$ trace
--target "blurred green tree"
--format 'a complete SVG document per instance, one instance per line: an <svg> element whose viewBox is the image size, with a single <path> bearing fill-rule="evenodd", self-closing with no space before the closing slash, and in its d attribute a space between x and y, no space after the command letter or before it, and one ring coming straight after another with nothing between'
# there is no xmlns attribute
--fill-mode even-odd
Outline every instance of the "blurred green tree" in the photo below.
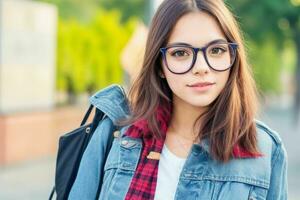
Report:
<svg viewBox="0 0 300 200"><path fill-rule="evenodd" d="M287 39L293 40L296 48L296 59L295 78L296 82L295 103L295 118L298 122L300 115L300 1L298 0L247 0L239 1L241 0L227 0L239 18L241 18L242 23L241 24L243 30L247 33L246 37L248 37L258 43L264 43L268 38L273 37L274 38L273 43L277 49L282 50L284 44Z"/></svg>
<svg viewBox="0 0 300 200"><path fill-rule="evenodd" d="M75 101L78 94L87 91L90 93L105 86L110 83L120 83L123 79L123 70L121 69L120 58L121 51L129 38L137 22L137 18L142 18L145 5L145 0L87 0L83 1L79 0L35 0L37 1L51 3L57 6L59 15L57 54L57 89L60 91L67 91L69 99L68 102L71 103Z"/></svg>
<svg viewBox="0 0 300 200"><path fill-rule="evenodd" d="M121 11L122 15L122 22L124 22L131 18L132 16L137 17L141 19L142 19L145 23L147 19L146 18L149 11L148 6L147 0L104 0L100 0L100 5L107 9L117 9Z"/></svg>
<svg viewBox="0 0 300 200"><path fill-rule="evenodd" d="M58 7L59 12L59 16L64 19L75 19L81 22L89 22L97 12L99 8L109 10L119 10L121 14L121 22L124 23L132 17L136 17L145 20L145 12L147 12L147 0L83 0L85 1L79 0L35 0L37 1L46 2L54 4Z"/></svg>
<svg viewBox="0 0 300 200"><path fill-rule="evenodd" d="M73 102L75 96L86 91L92 92L113 83L122 83L123 79L123 73L120 62L120 56L121 52L129 38L137 22L135 19L128 20L126 23L122 24L120 22L121 17L118 11L109 11L100 10L89 24L81 24L74 20L60 20L58 30L57 66L57 88L61 91L67 91L70 97L69 102Z"/></svg>
<svg viewBox="0 0 300 200"><path fill-rule="evenodd" d="M279 83L280 73L281 71L280 66L281 60L280 62L279 51L274 44L272 39L268 38L264 43L259 44L255 42L251 41L248 42L249 55L253 68L254 76L260 91L267 93L279 93L282 88Z"/></svg>

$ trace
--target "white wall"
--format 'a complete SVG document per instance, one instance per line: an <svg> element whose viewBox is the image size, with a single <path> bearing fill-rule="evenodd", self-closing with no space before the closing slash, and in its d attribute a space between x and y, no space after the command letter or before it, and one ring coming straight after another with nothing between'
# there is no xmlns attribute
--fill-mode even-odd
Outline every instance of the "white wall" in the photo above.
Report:
<svg viewBox="0 0 300 200"><path fill-rule="evenodd" d="M21 111L47 109L51 108L54 104L55 81L56 51L57 11L56 7L49 4L30 1L28 0L5 0L1 1L0 12L1 16L0 29L0 113L16 112Z"/></svg>

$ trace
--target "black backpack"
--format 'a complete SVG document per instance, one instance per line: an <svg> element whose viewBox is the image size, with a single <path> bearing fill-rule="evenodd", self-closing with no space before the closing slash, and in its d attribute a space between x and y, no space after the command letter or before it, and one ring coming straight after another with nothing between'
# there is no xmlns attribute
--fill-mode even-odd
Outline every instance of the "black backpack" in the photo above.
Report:
<svg viewBox="0 0 300 200"><path fill-rule="evenodd" d="M63 135L59 138L59 144L56 162L55 181L55 185L53 188L49 197L49 200L53 198L55 192L56 194L56 200L64 200L68 198L69 193L76 178L80 163L83 153L87 146L92 136L100 121L104 119L105 115L102 111L96 108L94 117L91 123L85 124L94 106L90 105L80 125L80 127L70 132ZM108 148L105 153L105 159L106 159L113 141L113 134L110 134ZM99 195L102 183L99 183L97 194L97 199ZM102 178L99 180L103 180L103 176Z"/></svg>

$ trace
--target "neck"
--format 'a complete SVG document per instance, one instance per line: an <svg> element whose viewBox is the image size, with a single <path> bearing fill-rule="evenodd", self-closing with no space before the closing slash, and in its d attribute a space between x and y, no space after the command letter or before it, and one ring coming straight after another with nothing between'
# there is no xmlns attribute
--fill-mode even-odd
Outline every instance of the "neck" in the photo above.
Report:
<svg viewBox="0 0 300 200"><path fill-rule="evenodd" d="M199 116L207 109L203 107L197 107L187 103L182 100L174 95L173 102L172 117L171 117L169 126L168 131L169 132L176 135L180 136L186 139L190 139L193 140L198 135L199 131L198 129L193 130L193 127L194 123ZM201 120L198 120L197 127L201 124Z"/></svg>

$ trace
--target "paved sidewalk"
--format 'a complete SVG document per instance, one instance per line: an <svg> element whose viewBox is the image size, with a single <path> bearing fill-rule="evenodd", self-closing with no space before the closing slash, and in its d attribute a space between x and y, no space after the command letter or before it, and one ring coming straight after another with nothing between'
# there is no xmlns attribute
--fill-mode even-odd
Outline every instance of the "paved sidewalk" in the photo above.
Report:
<svg viewBox="0 0 300 200"><path fill-rule="evenodd" d="M10 166L4 168L0 168L0 199L3 200L43 200L47 199L53 186L54 181L55 157L49 157L38 160L26 162L18 165Z"/></svg>

